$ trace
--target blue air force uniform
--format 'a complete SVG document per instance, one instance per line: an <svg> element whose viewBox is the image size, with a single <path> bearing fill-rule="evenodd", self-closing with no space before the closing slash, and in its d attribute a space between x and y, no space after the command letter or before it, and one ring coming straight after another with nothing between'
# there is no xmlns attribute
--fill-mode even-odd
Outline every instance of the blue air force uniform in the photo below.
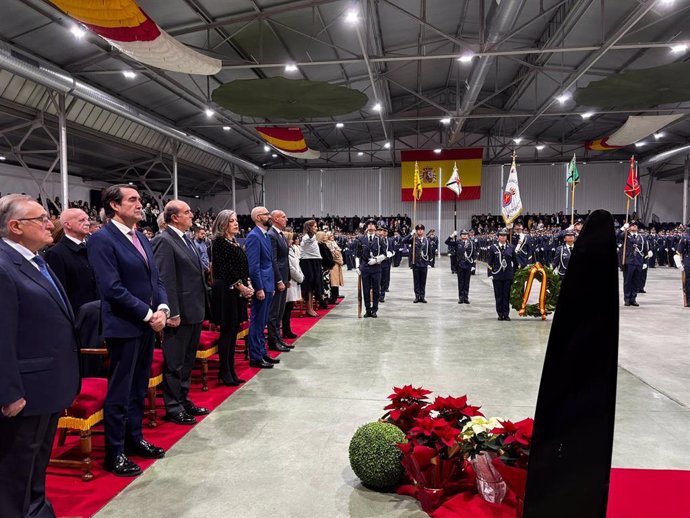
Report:
<svg viewBox="0 0 690 518"><path fill-rule="evenodd" d="M637 231L637 226L634 221L629 226L635 230L627 233L619 230L618 235L621 240L621 251L624 276L624 306L638 306L636 299L637 295L642 284L643 268L648 251L648 246L645 240ZM623 250L625 250L625 254L623 257Z"/></svg>
<svg viewBox="0 0 690 518"><path fill-rule="evenodd" d="M415 298L414 303L422 302L426 304L425 293L428 269L430 262L431 254L433 250L431 241L425 236L419 237L415 235L411 235L404 237L402 244L410 244L410 266L413 272L413 277ZM414 238L414 255L412 244ZM422 231L425 228L421 226Z"/></svg>
<svg viewBox="0 0 690 518"><path fill-rule="evenodd" d="M380 297L381 271L381 267L382 257L385 257L385 246L382 239L374 234L365 234L357 238L357 256L360 260L359 265L362 283L363 294L363 298L366 310L366 317L376 316Z"/></svg>
<svg viewBox="0 0 690 518"><path fill-rule="evenodd" d="M394 255L392 241L393 238L384 237L380 237L383 246L382 253L386 256L381 263L381 278L379 303L385 302L385 293L389 291L392 262L391 258Z"/></svg>
<svg viewBox="0 0 690 518"><path fill-rule="evenodd" d="M488 252L488 276L492 278L496 303L496 309L498 316L498 320L510 320L509 314L510 304L509 306L510 291L516 268L518 264L515 254L515 250L513 246L507 243L502 245L497 242L490 246Z"/></svg>
<svg viewBox="0 0 690 518"><path fill-rule="evenodd" d="M469 291L471 275L476 267L476 262L479 250L476 244L471 240L467 238L467 231L461 231L461 240L445 242L454 253L452 259L455 263L458 285L458 304L469 304Z"/></svg>

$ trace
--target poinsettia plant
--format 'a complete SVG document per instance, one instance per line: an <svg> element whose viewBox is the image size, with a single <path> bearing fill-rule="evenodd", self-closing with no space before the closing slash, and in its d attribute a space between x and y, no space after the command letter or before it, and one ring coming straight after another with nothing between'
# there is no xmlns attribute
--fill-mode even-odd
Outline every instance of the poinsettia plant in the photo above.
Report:
<svg viewBox="0 0 690 518"><path fill-rule="evenodd" d="M528 418L514 423L508 420L499 420L500 425L491 431L497 436L498 451L501 459L505 464L519 468L526 469L528 462L533 433L534 419Z"/></svg>
<svg viewBox="0 0 690 518"><path fill-rule="evenodd" d="M393 393L387 397L392 402L383 408L388 411L382 418L382 420L392 423L406 433L415 425L415 419L426 415L425 409L429 403L427 395L432 392L421 387L415 388L410 385L406 385L402 387L393 387Z"/></svg>

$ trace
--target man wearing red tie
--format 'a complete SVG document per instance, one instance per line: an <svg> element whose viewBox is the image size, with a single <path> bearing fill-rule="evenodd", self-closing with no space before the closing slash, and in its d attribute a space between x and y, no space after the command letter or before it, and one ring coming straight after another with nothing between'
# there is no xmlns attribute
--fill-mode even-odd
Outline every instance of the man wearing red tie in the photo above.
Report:
<svg viewBox="0 0 690 518"><path fill-rule="evenodd" d="M104 410L106 453L104 468L119 476L138 476L141 472L141 468L127 457L133 455L146 458L159 458L165 455L164 450L145 441L142 432L145 396L148 386L155 334L163 329L169 316L166 291L160 279L150 243L143 234L136 230L136 224L143 219L142 203L138 191L130 186L121 184L108 187L102 195L105 214L111 221L89 239L87 251L102 298L102 327L109 353L108 389Z"/></svg>

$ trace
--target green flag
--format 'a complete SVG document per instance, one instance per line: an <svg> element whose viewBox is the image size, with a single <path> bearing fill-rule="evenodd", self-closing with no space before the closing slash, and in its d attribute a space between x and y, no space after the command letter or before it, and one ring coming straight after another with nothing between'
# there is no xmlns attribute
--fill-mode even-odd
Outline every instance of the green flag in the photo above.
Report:
<svg viewBox="0 0 690 518"><path fill-rule="evenodd" d="M572 186L580 182L580 177L576 162L576 158L575 153L572 159L568 165L567 174L567 183Z"/></svg>

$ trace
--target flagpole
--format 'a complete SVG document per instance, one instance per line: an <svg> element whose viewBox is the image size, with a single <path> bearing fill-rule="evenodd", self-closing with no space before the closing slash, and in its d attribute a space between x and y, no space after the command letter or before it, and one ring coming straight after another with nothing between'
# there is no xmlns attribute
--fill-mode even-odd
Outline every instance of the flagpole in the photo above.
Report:
<svg viewBox="0 0 690 518"><path fill-rule="evenodd" d="M458 196L456 194L454 197L454 229L457 233L457 200Z"/></svg>
<svg viewBox="0 0 690 518"><path fill-rule="evenodd" d="M437 236L441 236L441 230L442 208L442 169L443 168L439 167L439 172L438 195L438 221ZM440 246L436 253L440 258Z"/></svg>
<svg viewBox="0 0 690 518"><path fill-rule="evenodd" d="M412 236L413 234L412 243L412 267L414 267L416 259L415 255L416 235L416 209L417 199L416 195L413 195L414 200L413 205L413 231Z"/></svg>
<svg viewBox="0 0 690 518"><path fill-rule="evenodd" d="M625 267L626 261L626 257L627 239L628 229L626 226L624 233L624 240L622 255L622 260L621 264ZM630 198L628 197L627 196L626 207L626 217L625 222L627 225L628 221L628 218L630 202Z"/></svg>
<svg viewBox="0 0 690 518"><path fill-rule="evenodd" d="M573 182L572 186L571 201L571 225L574 225L574 214L575 208L574 210L575 196L576 182Z"/></svg>

